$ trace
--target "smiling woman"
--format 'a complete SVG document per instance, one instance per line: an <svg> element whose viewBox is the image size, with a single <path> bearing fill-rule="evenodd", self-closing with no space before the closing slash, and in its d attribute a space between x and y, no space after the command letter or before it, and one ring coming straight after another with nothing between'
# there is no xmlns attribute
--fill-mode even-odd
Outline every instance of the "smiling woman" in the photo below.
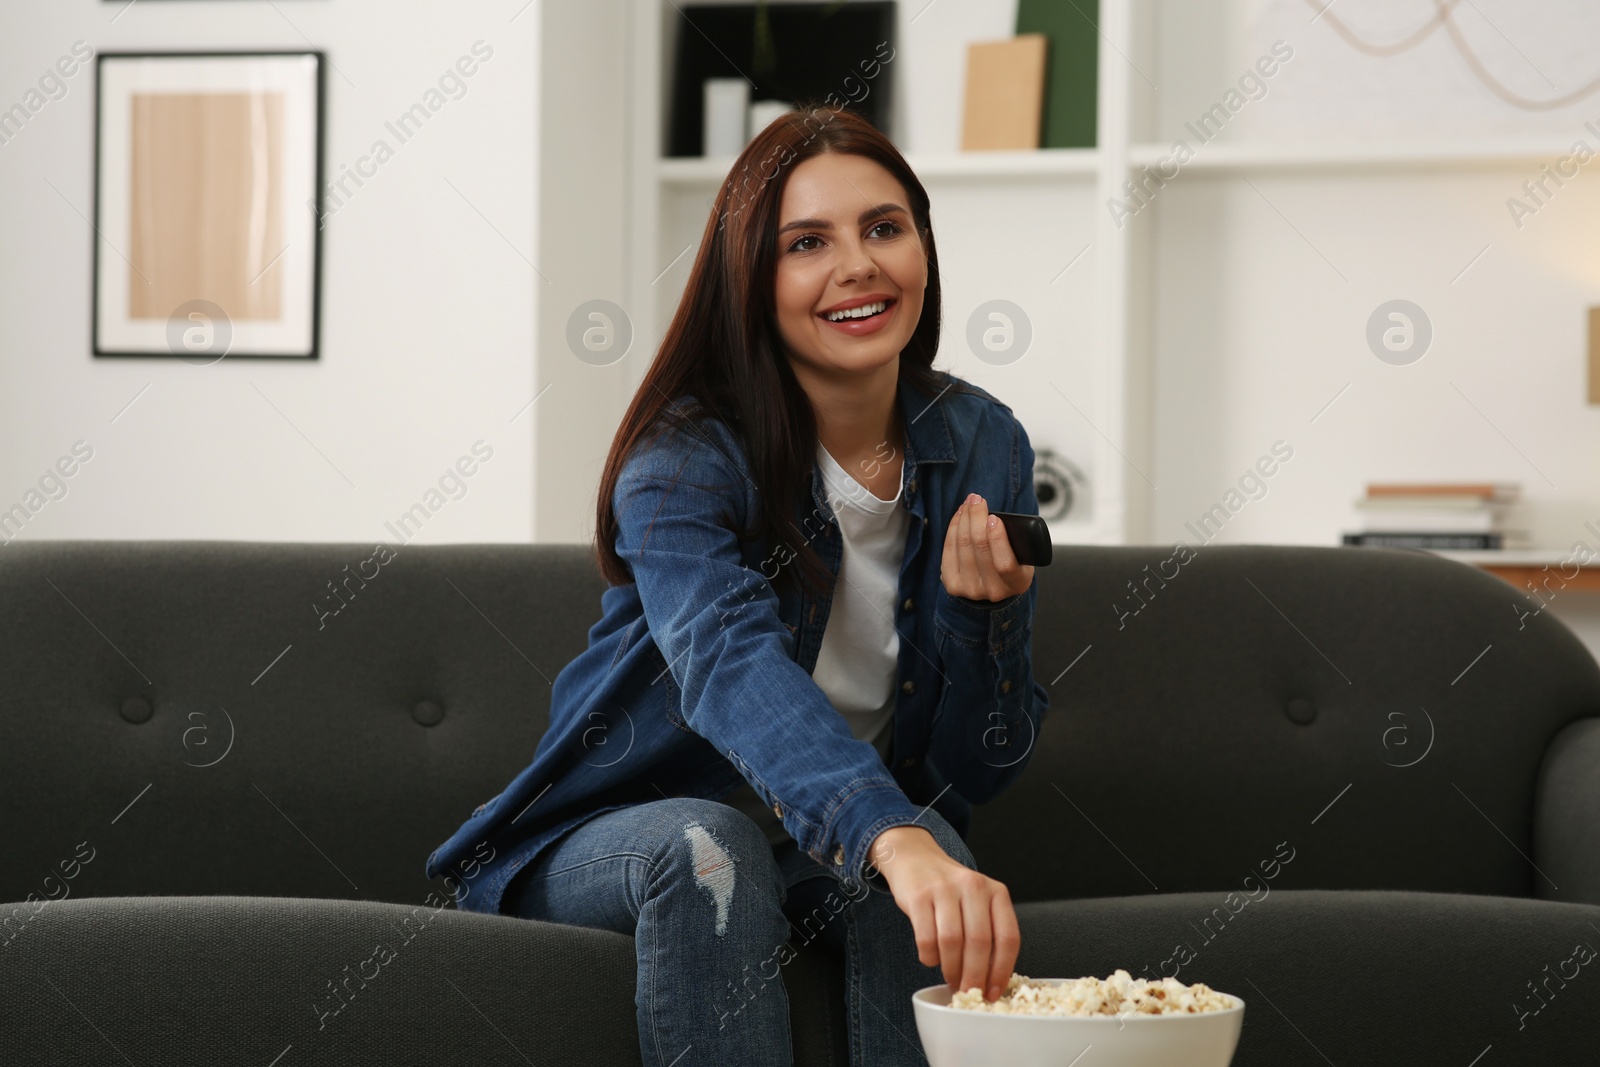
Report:
<svg viewBox="0 0 1600 1067"><path fill-rule="evenodd" d="M941 981L997 999L1017 957L1021 938L1006 886L980 873L964 840L971 804L991 800L1023 772L1033 741L1019 755L998 738L1037 738L1049 697L1030 671L1035 568L1017 562L994 510L1038 514L1029 438L1009 408L990 394L932 366L939 340L939 278L927 193L890 141L856 113L813 105L771 123L747 145L717 197L677 312L615 435L598 491L595 552L608 586L587 648L552 683L550 722L530 765L429 857L426 872L454 871L473 842L493 841L494 856L463 908L618 931L635 937L641 1058L648 1067L718 1063L783 1067L791 1062L788 1001L773 961L793 931L817 925L819 945L849 977L852 1062L920 1064L911 995Z"/></svg>

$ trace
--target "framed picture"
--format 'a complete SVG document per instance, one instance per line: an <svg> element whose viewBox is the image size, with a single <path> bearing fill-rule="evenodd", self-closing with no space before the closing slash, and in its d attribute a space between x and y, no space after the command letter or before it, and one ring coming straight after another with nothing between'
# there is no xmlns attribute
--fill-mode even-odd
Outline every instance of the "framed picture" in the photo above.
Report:
<svg viewBox="0 0 1600 1067"><path fill-rule="evenodd" d="M228 356L318 358L322 167L323 54L317 51L267 52L98 53L97 68L92 336L94 356L162 356L209 364Z"/></svg>

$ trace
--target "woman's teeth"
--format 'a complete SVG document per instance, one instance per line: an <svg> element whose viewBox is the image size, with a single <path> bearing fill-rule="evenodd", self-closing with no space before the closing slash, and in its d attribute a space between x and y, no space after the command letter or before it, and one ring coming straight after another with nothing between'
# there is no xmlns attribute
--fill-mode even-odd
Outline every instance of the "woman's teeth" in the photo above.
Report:
<svg viewBox="0 0 1600 1067"><path fill-rule="evenodd" d="M829 321L837 322L852 319L868 317L886 310L889 302L883 301L835 312L825 313L824 317Z"/></svg>

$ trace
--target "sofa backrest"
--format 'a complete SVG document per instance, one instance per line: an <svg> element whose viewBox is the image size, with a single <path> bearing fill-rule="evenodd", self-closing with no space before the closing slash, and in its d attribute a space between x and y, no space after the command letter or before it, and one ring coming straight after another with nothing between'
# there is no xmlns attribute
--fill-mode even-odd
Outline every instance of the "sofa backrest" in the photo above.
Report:
<svg viewBox="0 0 1600 1067"><path fill-rule="evenodd" d="M443 891L422 874L427 854L529 762L547 721L551 680L585 645L603 583L581 547L498 544L423 546L203 541L59 541L12 544L0 551L0 677L0 810L13 830L11 854L0 869L0 900L51 895L45 881L79 851L95 855L66 886L76 895L230 894L369 899L416 905Z"/></svg>
<svg viewBox="0 0 1600 1067"><path fill-rule="evenodd" d="M1600 667L1568 628L1499 578L1430 553L1399 549L1240 545L1210 546L1057 547L1054 563L1041 571L1032 665L1051 693L1051 706L1027 772L1010 791L974 813L969 843L984 872L1007 883L1015 899L1109 896L1171 891L1237 891L1254 899L1276 887L1437 891L1569 899L1532 866L1536 786L1550 740L1571 722L1600 715Z"/></svg>
<svg viewBox="0 0 1600 1067"><path fill-rule="evenodd" d="M586 644L603 586L585 545L385 545L197 541L13 542L0 553L0 808L11 830L0 901L70 895L213 894L338 897L420 904L442 889L421 877L425 856L527 764L547 723L551 680ZM1027 770L1010 792L974 812L970 841L982 869L1009 884L1015 900L1235 888L1264 865L1295 888L1387 888L1537 895L1530 831L1539 765L1552 736L1571 721L1600 713L1600 670L1575 638L1549 614L1518 620L1516 591L1473 569L1418 552L1217 545L1178 563L1166 547L1057 547L1054 565L1041 569L1032 663L1052 702Z"/></svg>

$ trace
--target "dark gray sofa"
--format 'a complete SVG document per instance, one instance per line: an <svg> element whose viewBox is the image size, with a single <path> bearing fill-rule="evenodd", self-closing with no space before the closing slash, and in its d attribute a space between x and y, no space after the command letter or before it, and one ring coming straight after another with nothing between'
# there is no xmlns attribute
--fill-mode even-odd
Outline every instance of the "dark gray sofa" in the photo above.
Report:
<svg viewBox="0 0 1600 1067"><path fill-rule="evenodd" d="M0 551L0 801L9 843L1 867L0 1062L24 1064L637 1064L631 937L462 911L420 873L428 852L527 763L546 720L551 678L584 645L602 587L584 546L402 546L381 566L368 545L210 542L14 542ZM1600 1031L1600 967L1576 960L1581 945L1600 946L1600 668L1550 613L1522 618L1516 591L1481 572L1422 553L1380 549L1216 545L1180 561L1169 546L1059 548L1041 580L1033 663L1053 702L1027 771L1013 791L974 812L969 842L982 870L1010 885L1023 929L1019 971L1036 976L1172 973L1244 996L1249 1005L1235 1064L1498 1065L1592 1063ZM800 1064L846 1064L839 965L811 948L786 966Z"/></svg>

